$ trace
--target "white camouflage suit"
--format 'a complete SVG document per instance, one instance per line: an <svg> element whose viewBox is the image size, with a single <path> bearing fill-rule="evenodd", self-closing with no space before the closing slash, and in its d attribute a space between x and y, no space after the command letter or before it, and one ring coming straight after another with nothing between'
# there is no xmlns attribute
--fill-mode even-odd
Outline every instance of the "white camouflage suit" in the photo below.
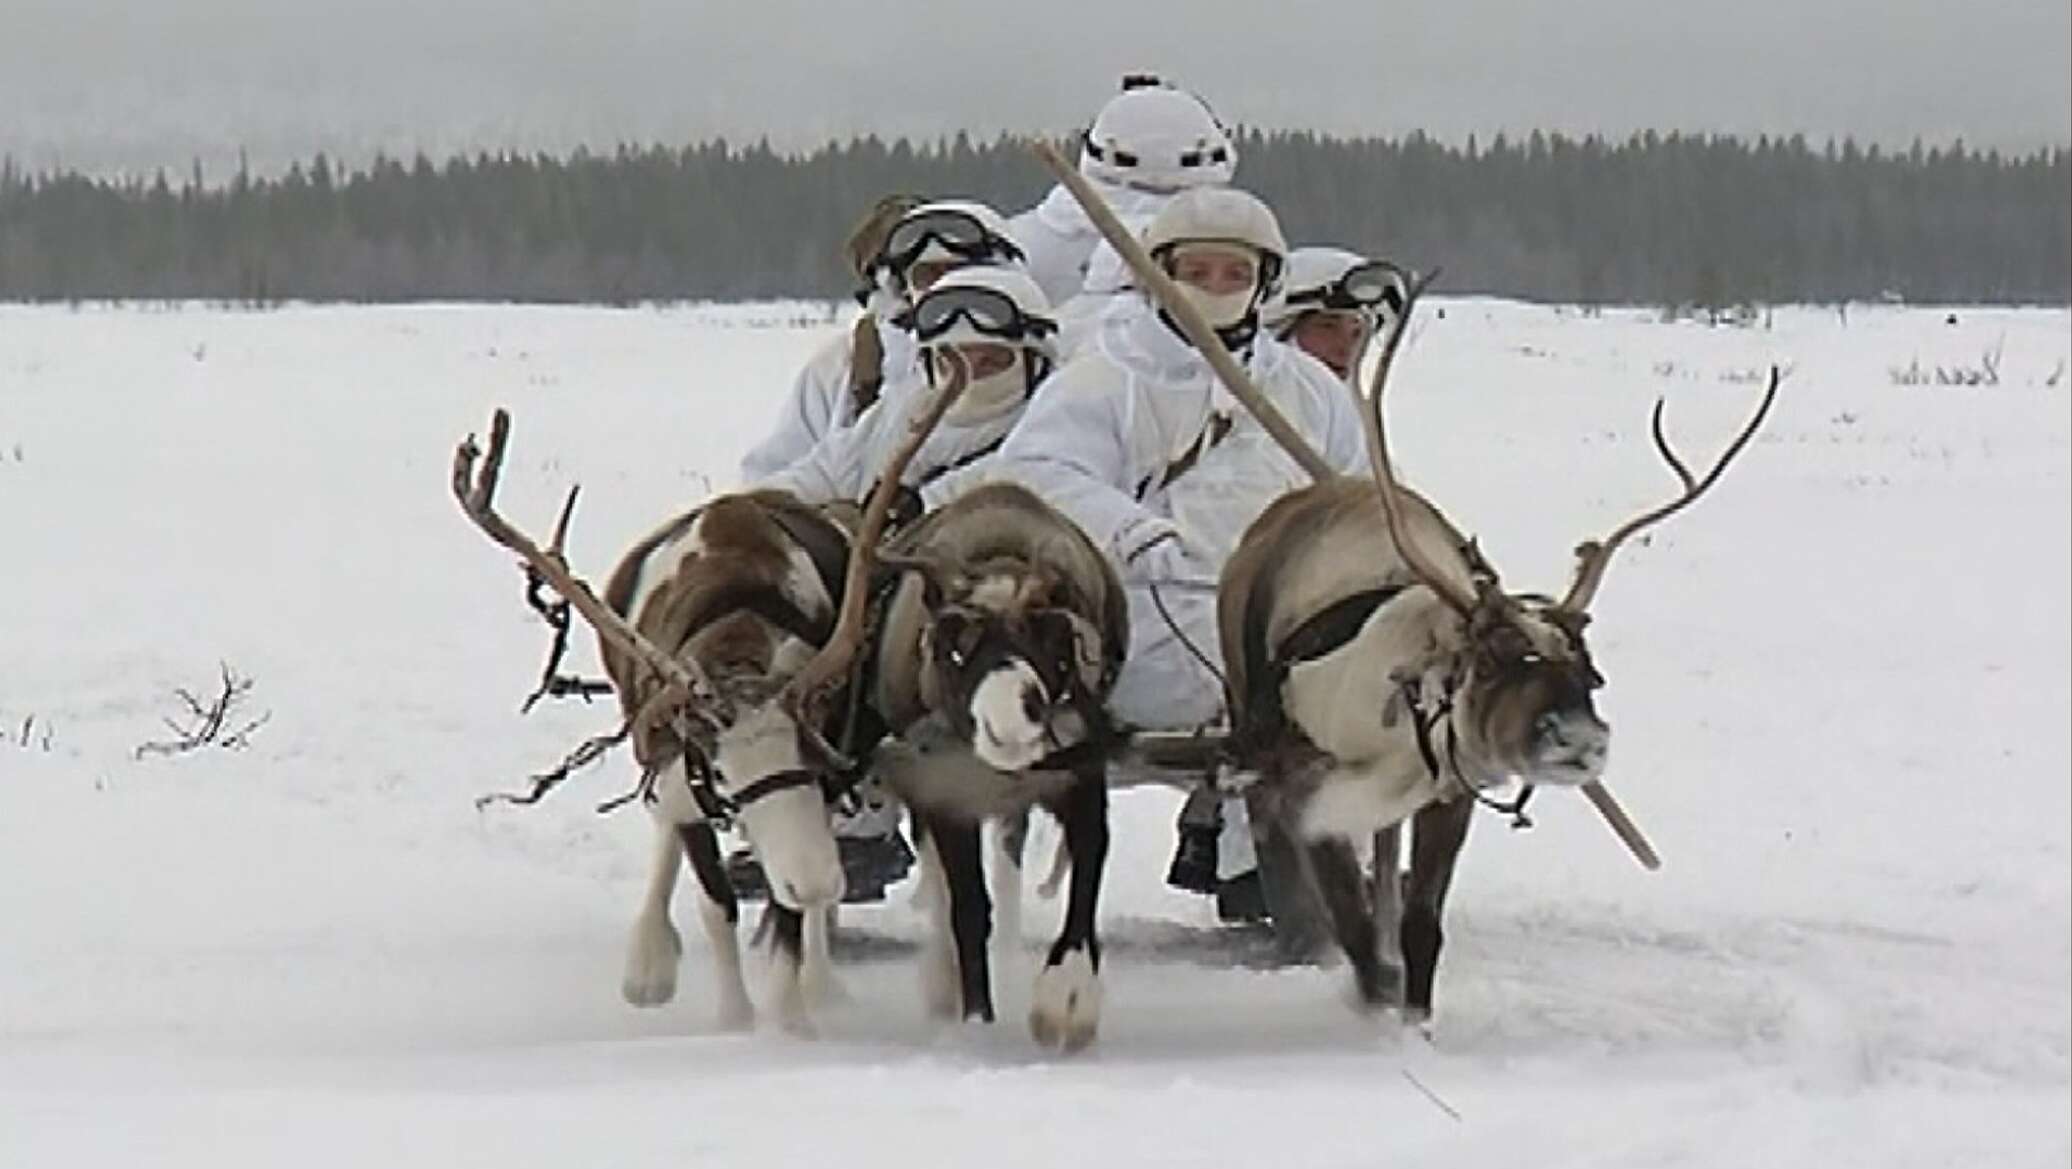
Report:
<svg viewBox="0 0 2072 1169"><path fill-rule="evenodd" d="M853 425L858 417L850 381L854 340L852 328L845 328L818 348L796 378L770 435L743 456L740 473L743 483L759 485L806 457L823 437ZM923 381L918 347L912 334L889 323L891 311L872 311L882 350L880 401L909 391Z"/></svg>
<svg viewBox="0 0 2072 1169"><path fill-rule="evenodd" d="M1035 206L1009 220L1009 231L1026 256L1026 265L1058 312L1061 353L1075 354L1106 314L1142 305L1132 293L1133 277L1122 259L1105 240L1069 191L1059 184ZM1140 234L1174 194L1142 190L1091 179L1119 220L1134 234Z"/></svg>
<svg viewBox="0 0 2072 1169"><path fill-rule="evenodd" d="M847 500L862 504L895 450L907 436L912 413L929 399L920 389L927 384L917 377L912 383L887 383L878 401L848 425L829 431L803 456L781 471L750 481L753 486L786 490L811 503ZM928 436L907 467L901 479L929 504L947 492L948 484L995 449L1020 417L1025 399L1017 397L977 416L945 417Z"/></svg>
<svg viewBox="0 0 2072 1169"><path fill-rule="evenodd" d="M1245 528L1275 499L1311 479L1223 386L1203 358L1137 297L1135 310L1114 312L1037 394L982 477L1019 480L1064 512L1115 560L1129 593L1132 644L1109 705L1120 722L1139 728L1190 728L1214 722L1223 712L1221 686L1181 641L1174 628L1221 669L1214 593L1222 567ZM1335 469L1364 474L1367 461L1361 424L1347 387L1315 358L1261 333L1241 358L1258 387ZM1174 464L1215 435L1226 419L1228 429L1179 476L1161 483ZM1158 612L1154 586L1173 622Z"/></svg>

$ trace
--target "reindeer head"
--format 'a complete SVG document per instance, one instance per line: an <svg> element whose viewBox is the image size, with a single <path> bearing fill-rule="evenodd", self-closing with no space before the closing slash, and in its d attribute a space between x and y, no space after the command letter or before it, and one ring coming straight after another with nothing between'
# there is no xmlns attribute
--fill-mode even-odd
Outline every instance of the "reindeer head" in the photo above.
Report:
<svg viewBox="0 0 2072 1169"><path fill-rule="evenodd" d="M1603 684L1584 639L1587 616L1560 609L1544 597L1505 594L1492 587L1483 592L1474 610L1453 626L1459 637L1440 686L1451 695L1450 736L1439 748L1455 755L1453 763L1484 777L1518 776L1532 784L1578 785L1597 781L1605 767L1611 730L1594 708L1591 694Z"/></svg>
<svg viewBox="0 0 2072 1169"><path fill-rule="evenodd" d="M922 705L941 714L981 760L999 771L1019 771L1055 752L1093 737L1100 714L1099 699L1110 655L1099 629L1084 614L1090 611L1084 597L1049 567L1000 557L976 566L949 566L921 559L903 563L921 574L925 619L921 628L918 685Z"/></svg>
<svg viewBox="0 0 2072 1169"><path fill-rule="evenodd" d="M1453 612L1442 640L1441 687L1451 704L1450 740L1442 749L1460 751L1484 777L1518 776L1527 783L1595 787L1606 765L1611 730L1594 708L1591 693L1604 684L1587 646L1588 608L1614 551L1634 534L1682 510L1713 485L1759 427L1775 399L1780 375L1774 369L1762 404L1703 479L1695 479L1670 446L1663 431L1663 403L1658 399L1650 423L1656 447L1685 489L1676 498L1625 523L1604 540L1579 545L1575 582L1560 601L1536 594L1507 594L1472 540L1457 548L1467 564L1470 587L1462 588L1457 573L1447 573L1406 530L1404 492L1392 473L1382 409L1387 373L1401 335L1400 321L1378 360L1364 418L1373 468L1393 545L1414 574ZM1405 319L1424 282L1406 282Z"/></svg>
<svg viewBox="0 0 2072 1169"><path fill-rule="evenodd" d="M667 771L652 796L660 802L690 802L711 824L740 826L769 880L772 898L795 911L831 905L841 899L843 876L826 809L844 765L817 728L805 722L771 675L714 673L715 692L668 710L670 736L682 750L682 773Z"/></svg>

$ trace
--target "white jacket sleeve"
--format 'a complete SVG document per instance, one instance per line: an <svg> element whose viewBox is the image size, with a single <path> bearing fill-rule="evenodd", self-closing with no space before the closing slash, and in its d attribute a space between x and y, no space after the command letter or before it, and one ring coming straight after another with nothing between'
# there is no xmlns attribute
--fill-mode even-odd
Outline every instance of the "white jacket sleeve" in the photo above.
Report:
<svg viewBox="0 0 2072 1169"><path fill-rule="evenodd" d="M1040 204L1011 218L1007 224L1009 237L1024 251L1026 268L1052 305L1060 305L1081 291L1086 264L1099 237L1091 234L1066 232L1045 217Z"/></svg>
<svg viewBox="0 0 2072 1169"><path fill-rule="evenodd" d="M821 504L840 501L859 501L871 484L870 471L883 460L881 436L886 405L882 400L858 417L852 425L838 427L825 433L799 460L760 481L750 480L753 486L786 490L808 504Z"/></svg>
<svg viewBox="0 0 2072 1169"><path fill-rule="evenodd" d="M987 482L1012 477L1002 473L997 452L965 465L944 472L921 484L917 490L925 511L931 512Z"/></svg>
<svg viewBox="0 0 2072 1169"><path fill-rule="evenodd" d="M1363 423L1359 412L1363 407L1356 399L1356 391L1315 358L1290 346L1290 354L1311 388L1311 395L1315 403L1316 422L1311 432L1320 446L1319 453L1338 473L1363 477L1371 474L1371 464L1367 450Z"/></svg>
<svg viewBox="0 0 2072 1169"><path fill-rule="evenodd" d="M795 380L772 433L744 455L740 469L741 481L756 485L772 478L806 456L823 436L850 423L849 358L850 334L846 329L815 353Z"/></svg>
<svg viewBox="0 0 2072 1169"><path fill-rule="evenodd" d="M1171 521L1138 503L1134 489L1152 470L1148 453L1132 442L1127 416L1128 386L1112 384L1121 374L1105 361L1070 363L1045 385L1004 442L989 475L1020 482L1060 510L1121 565L1148 544L1171 536L1176 530Z"/></svg>

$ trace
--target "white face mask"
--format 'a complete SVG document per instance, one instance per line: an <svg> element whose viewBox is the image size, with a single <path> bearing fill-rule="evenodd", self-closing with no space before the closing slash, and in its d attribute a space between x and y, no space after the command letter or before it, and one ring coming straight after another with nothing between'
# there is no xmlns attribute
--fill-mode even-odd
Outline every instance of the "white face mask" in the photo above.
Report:
<svg viewBox="0 0 2072 1169"><path fill-rule="evenodd" d="M944 415L945 424L955 426L973 425L994 419L1020 406L1027 393L1022 360L1018 360L1003 370L971 381L956 403Z"/></svg>
<svg viewBox="0 0 2072 1169"><path fill-rule="evenodd" d="M1177 286L1213 328L1224 329L1238 325L1251 309L1254 293L1253 289L1248 288L1225 293L1211 294L1193 285L1182 282Z"/></svg>

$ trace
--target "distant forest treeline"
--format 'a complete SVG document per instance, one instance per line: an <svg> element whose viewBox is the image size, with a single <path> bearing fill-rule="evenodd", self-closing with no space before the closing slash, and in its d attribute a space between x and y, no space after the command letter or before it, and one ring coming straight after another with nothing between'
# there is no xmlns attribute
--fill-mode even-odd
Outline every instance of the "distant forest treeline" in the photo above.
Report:
<svg viewBox="0 0 2072 1169"><path fill-rule="evenodd" d="M725 143L554 156L487 155L405 163L385 158L346 173L322 156L279 177L106 179L28 173L0 162L0 299L422 300L439 299L601 302L839 296L850 288L837 245L860 209L887 190L982 198L1010 214L1036 201L1048 178L1019 142L957 140L928 146L866 138L796 157ZM1401 140L1335 140L1304 133L1244 133L1237 181L1270 201L1294 243L1337 243L1417 267L1444 266L1443 289L1558 301L1722 306L1764 302L1825 302L1896 295L1911 301L2063 303L2072 299L2072 153L2062 147L2018 157L1957 147L1890 152L1793 138L1759 140L1643 134L1622 142L1541 135L1454 147L1417 135Z"/></svg>

